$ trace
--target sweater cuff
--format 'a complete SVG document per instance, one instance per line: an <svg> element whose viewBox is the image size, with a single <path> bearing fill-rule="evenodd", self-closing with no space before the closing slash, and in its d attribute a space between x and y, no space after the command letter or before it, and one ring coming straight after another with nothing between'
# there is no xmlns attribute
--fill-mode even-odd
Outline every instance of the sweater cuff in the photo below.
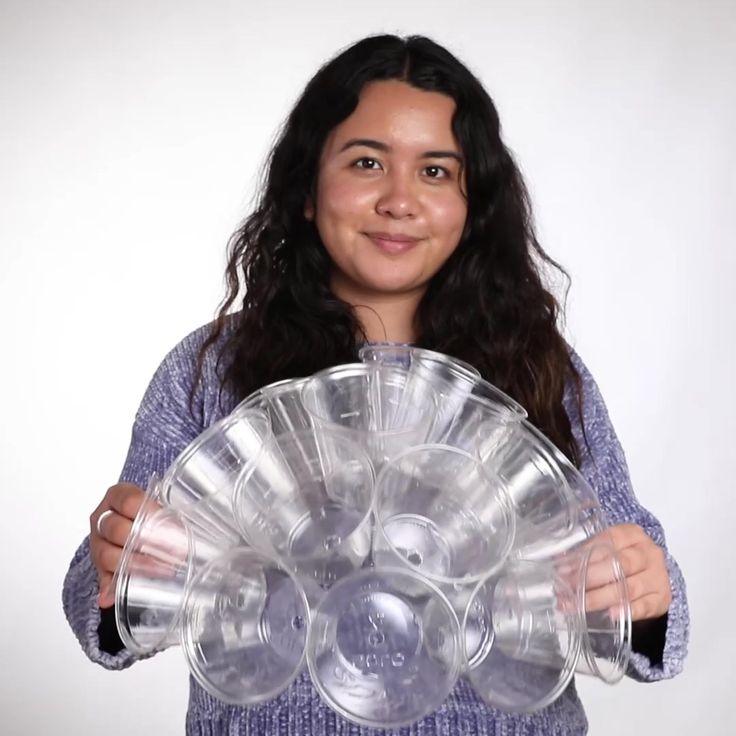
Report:
<svg viewBox="0 0 736 736"><path fill-rule="evenodd" d="M77 551L71 563L64 582L63 595L63 606L66 617L85 654L91 661L111 670L120 670L128 667L141 657L123 648L114 654L103 650L100 645L99 631L101 620L101 611L98 605L99 588L97 575L89 554L89 537L87 537Z"/></svg>
<svg viewBox="0 0 736 736"><path fill-rule="evenodd" d="M660 657L655 656L658 652L650 650L645 646L632 652L627 674L634 679L643 682L652 682L671 678L681 672L686 654L689 635L689 613L687 604L685 583L681 571L671 555L667 553L667 564L672 592L672 601L666 617L666 630L664 634L664 646ZM637 645L636 638L632 644Z"/></svg>

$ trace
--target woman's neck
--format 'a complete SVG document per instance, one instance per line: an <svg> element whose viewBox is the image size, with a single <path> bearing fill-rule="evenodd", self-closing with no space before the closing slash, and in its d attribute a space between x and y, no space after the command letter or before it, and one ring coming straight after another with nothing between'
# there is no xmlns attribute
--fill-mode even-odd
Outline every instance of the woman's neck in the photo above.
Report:
<svg viewBox="0 0 736 736"><path fill-rule="evenodd" d="M410 343L416 341L416 311L424 291L397 293L370 293L341 284L333 283L332 288L335 295L352 306L367 340L371 342L395 342Z"/></svg>
<svg viewBox="0 0 736 736"><path fill-rule="evenodd" d="M410 343L416 340L416 330L414 324L414 311L407 315L393 309L387 309L385 304L354 304L353 309L361 325L366 338L369 342L393 342Z"/></svg>

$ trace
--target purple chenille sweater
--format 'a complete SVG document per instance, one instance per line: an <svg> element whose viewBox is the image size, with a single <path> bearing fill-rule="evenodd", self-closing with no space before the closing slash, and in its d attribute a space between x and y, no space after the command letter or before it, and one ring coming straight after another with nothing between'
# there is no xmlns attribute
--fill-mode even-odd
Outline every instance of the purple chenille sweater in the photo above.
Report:
<svg viewBox="0 0 736 736"><path fill-rule="evenodd" d="M393 731L379 731L358 726L341 718L321 701L305 671L281 695L262 705L246 708L227 705L207 693L190 676L190 699L186 719L186 733L192 736L252 736L266 734L289 736L351 736L383 733L424 736L463 736L474 734L485 736L576 736L587 733L587 721L573 681L561 697L543 710L530 715L508 714L486 706L462 678L438 711L412 725ZM209 425L226 414L234 403L226 397L221 401L214 351L207 356L191 413L188 405L198 351L209 330L206 326L190 334L168 354L156 372L146 392L135 419L130 447L120 479L145 488L152 473L163 474L179 453ZM584 393L582 421L568 392L565 403L579 447L586 448L581 429L584 424L589 450L584 452L581 470L597 494L611 524L630 523L641 525L658 544L665 547L664 531L655 517L640 505L633 493L624 455L595 382L577 355L572 356L582 379ZM87 657L108 669L124 669L140 658L125 649L114 655L100 650L98 631L100 611L97 605L98 584L86 537L74 556L62 588L65 614ZM673 597L666 625L661 663L654 664L643 654L633 652L628 674L639 681L653 681L670 678L680 672L686 652L689 622L684 579L674 559L667 554Z"/></svg>

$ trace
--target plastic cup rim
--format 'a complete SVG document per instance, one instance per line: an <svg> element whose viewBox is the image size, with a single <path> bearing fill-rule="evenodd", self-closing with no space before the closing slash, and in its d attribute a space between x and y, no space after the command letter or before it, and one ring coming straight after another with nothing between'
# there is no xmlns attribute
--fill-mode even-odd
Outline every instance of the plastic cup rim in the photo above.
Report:
<svg viewBox="0 0 736 736"><path fill-rule="evenodd" d="M536 452L540 455L553 474L555 482L555 490L562 499L565 513L565 529L559 533L563 536L569 533L574 529L576 522L577 499L571 488L558 460L559 450L544 434L527 419L523 418L519 422L512 422L513 431L518 429L522 432L521 436L522 440L530 443ZM488 458L480 460L484 466L492 464L495 456L491 454ZM482 431L483 423L478 427L478 435ZM513 499L509 497L512 506L516 509Z"/></svg>
<svg viewBox="0 0 736 736"><path fill-rule="evenodd" d="M145 522L157 511L174 517L181 525L187 541L187 554L183 590L187 588L192 576L192 564L193 542L190 530L180 513L171 507L160 506L152 511L150 505L152 498L145 497L144 504L148 501L148 505L142 505L143 514L138 514L124 546L116 576L115 591L115 602L114 606L116 624L120 637L126 648L138 654L146 654L152 652L163 643L175 628L181 615L183 604L179 606L178 611L167 628L151 646L144 647L139 644L128 628L124 611L127 612L127 592L131 577L127 567L138 543Z"/></svg>
<svg viewBox="0 0 736 736"><path fill-rule="evenodd" d="M440 363L454 371L458 375L468 379L468 383L475 384L481 377L480 372L469 363L453 356L429 349L407 344L375 343L362 345L358 353L362 362L379 362L377 361L365 361L362 357L372 351L379 352L387 352L394 351L407 354L414 360Z"/></svg>
<svg viewBox="0 0 736 736"><path fill-rule="evenodd" d="M581 581L579 597L582 637L582 653L595 676L607 684L613 685L622 679L627 668L630 657L631 625L631 614L630 603L623 570L613 545L604 541L591 542L584 553L581 568ZM585 581L589 564L596 549L605 549L609 555L616 577L616 585L620 593L618 610L620 614L617 623L617 636L619 640L614 660L609 660L612 665L612 675L605 676L596 662L589 632L585 623Z"/></svg>
<svg viewBox="0 0 736 736"><path fill-rule="evenodd" d="M560 670L561 676L553 689L541 699L533 702L526 706L513 706L504 701L489 701L490 706L505 710L521 713L533 713L548 706L560 696L574 676L577 664L583 647L582 636L582 627L577 615L573 614L565 617L572 623L572 645L566 654L563 666ZM462 631L465 632L472 603L476 600L479 590L493 578L499 579L498 570L477 583L470 596L463 615L462 626ZM465 675L475 689L476 687L473 676L476 667L470 668L467 647L467 637L463 636L462 644L465 667ZM574 592L571 588L560 581L570 595L570 599L574 599ZM491 632L492 640L488 648L487 657L495 641L495 632ZM520 561L526 564L538 564L534 561ZM478 690L479 694L484 691Z"/></svg>
<svg viewBox="0 0 736 736"><path fill-rule="evenodd" d="M522 405L502 390L481 376L475 385L479 386L490 393L492 396L497 397L499 405L504 407L507 412L520 420L528 418L528 413ZM481 398L486 398L488 401L487 397L481 396Z"/></svg>
<svg viewBox="0 0 736 736"><path fill-rule="evenodd" d="M302 670L305 663L308 635L311 628L311 612L305 591L295 575L278 558L252 548L240 546L229 550L212 560L199 571L187 587L180 615L181 619L180 638L181 645L187 664L200 685L211 694L226 703L246 707L265 702L274 698L290 686ZM222 563L226 558L238 556L254 558L286 574L292 583L301 601L304 613L304 622L307 630L300 658L287 680L252 700L237 700L220 691L206 676L205 670L193 652L197 644L190 637L190 624L191 618L190 601L194 595L197 582L218 563Z"/></svg>
<svg viewBox="0 0 736 736"><path fill-rule="evenodd" d="M351 428L340 424L329 417L319 414L307 399L311 387L321 380L335 376L359 377L380 371L393 374L392 379L400 375L404 380L404 386L409 375L409 371L399 366L389 366L370 363L351 363L331 367L318 372L306 379L301 389L301 400L306 412L313 421L325 427L361 436L369 435L385 439L389 439L415 429L422 424L383 430ZM427 390L426 396L430 403L426 410L432 409L431 417L433 422L437 414L439 404L436 390L427 379L421 376L413 376L411 380L418 380L424 383Z"/></svg>
<svg viewBox="0 0 736 736"><path fill-rule="evenodd" d="M516 425L521 423L525 419L525 415L520 414L513 411L507 406L488 397L477 394L471 393L465 397L461 406L468 404L480 405L490 414L504 420L504 425ZM485 422L485 420L480 424L481 428Z"/></svg>
<svg viewBox="0 0 736 736"><path fill-rule="evenodd" d="M240 413L245 412L251 409L261 409L256 402L260 400L268 401L274 396L284 393L284 389L291 387L300 390L302 385L308 380L308 377L295 377L293 378L281 379L266 385L254 391L250 394L237 405L233 411Z"/></svg>
<svg viewBox="0 0 736 736"><path fill-rule="evenodd" d="M250 407L239 411L235 410L228 415L210 425L181 452L173 462L166 473L162 482L162 498L166 504L170 504L170 492L175 479L180 475L182 469L201 448L216 436L244 419L249 420L251 415L262 422L265 429L261 445L253 457L247 460L244 467L246 468L261 457L265 445L272 435L271 423L268 414L262 409L255 407ZM208 496L204 496L188 503L187 506L196 504L208 498Z"/></svg>
<svg viewBox="0 0 736 736"><path fill-rule="evenodd" d="M349 437L343 436L343 431L332 427L312 427L278 435L272 435L264 445L264 452L270 441L279 444L283 441L294 441L303 436L326 436L339 443L345 443L350 444L351 458L355 459L359 454L363 466L368 472L368 479L370 491L367 508L362 514L359 521L350 533L349 538L372 518L376 487L376 474L370 457L366 451ZM240 500L244 487L257 468L257 461L249 467L244 468L235 481L233 495L233 514L237 525L242 534L247 538L251 535L250 525L246 523L240 510ZM290 565L303 559L316 559L311 555L304 558L286 556L273 547L268 538L269 553L278 559L283 565ZM325 558L332 552L325 550Z"/></svg>

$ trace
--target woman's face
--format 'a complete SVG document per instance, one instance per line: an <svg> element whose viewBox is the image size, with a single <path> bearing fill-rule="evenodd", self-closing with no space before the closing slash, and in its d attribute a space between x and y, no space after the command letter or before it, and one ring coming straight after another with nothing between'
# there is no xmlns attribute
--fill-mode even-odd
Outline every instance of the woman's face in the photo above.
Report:
<svg viewBox="0 0 736 736"><path fill-rule="evenodd" d="M420 90L400 81L391 80L370 83L364 87L355 111L330 133L321 155L315 202L307 202L304 215L314 220L322 241L333 262L332 287L336 294L350 302L393 294L423 294L429 281L457 247L465 224L467 208L462 176L462 154L450 127L456 103L444 94Z"/></svg>

